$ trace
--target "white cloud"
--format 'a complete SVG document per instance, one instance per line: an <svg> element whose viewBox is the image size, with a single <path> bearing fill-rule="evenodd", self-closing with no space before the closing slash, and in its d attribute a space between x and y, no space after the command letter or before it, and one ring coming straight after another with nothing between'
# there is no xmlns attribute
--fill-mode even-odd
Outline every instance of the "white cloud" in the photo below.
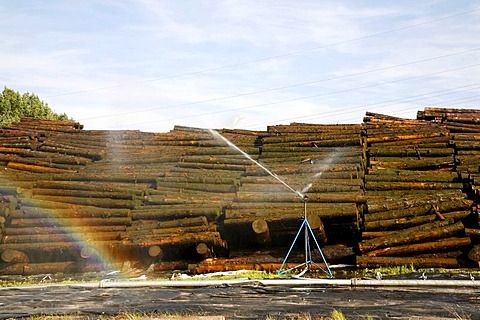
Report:
<svg viewBox="0 0 480 320"><path fill-rule="evenodd" d="M298 120L325 123L344 122L349 119L360 122L366 110L383 113L412 114L423 105L451 101L437 97L420 101L421 94L480 82L478 68L454 69L479 62L479 52L474 52L393 68L388 67L409 62L480 47L477 31L480 23L478 12L430 23L430 21L476 8L474 3L466 1L453 5L441 1L378 3L323 1L168 1L139 0L135 1L43 2L33 1L19 5L0 3L0 83L16 90L35 92L53 108L83 122L86 128L103 129L139 129L149 131L168 131L176 124L209 127L266 128L267 124L286 123ZM457 92L456 99L467 98L477 90ZM418 104L404 100L413 95L419 96ZM398 100L389 104L383 101ZM428 77L417 77L436 73Z"/></svg>

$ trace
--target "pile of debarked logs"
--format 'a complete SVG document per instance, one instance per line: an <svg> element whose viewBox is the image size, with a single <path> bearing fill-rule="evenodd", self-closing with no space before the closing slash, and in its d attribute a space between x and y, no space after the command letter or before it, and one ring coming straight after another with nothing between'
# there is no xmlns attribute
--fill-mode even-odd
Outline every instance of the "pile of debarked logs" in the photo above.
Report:
<svg viewBox="0 0 480 320"><path fill-rule="evenodd" d="M266 131L232 130L210 130L179 126L166 133L150 133L133 130L85 130L77 122L26 118L0 129L0 274L30 274L95 271L121 267L126 264L155 271L186 270L197 273L241 269L277 271L305 218L308 222L328 264L345 263L363 267L409 265L420 267L477 267L480 260L478 216L477 210L480 140L477 135L479 110L425 108L414 121L368 112L363 124L331 125L297 123L269 126ZM287 267L305 261L304 247L300 240L292 248ZM314 261L323 262L319 251L312 247Z"/></svg>

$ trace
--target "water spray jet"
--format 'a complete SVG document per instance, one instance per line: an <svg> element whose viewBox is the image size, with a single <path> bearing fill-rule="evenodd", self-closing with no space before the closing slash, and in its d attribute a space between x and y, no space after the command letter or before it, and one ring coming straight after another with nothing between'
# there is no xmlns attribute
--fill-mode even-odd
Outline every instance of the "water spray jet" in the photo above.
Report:
<svg viewBox="0 0 480 320"><path fill-rule="evenodd" d="M284 275L298 268L304 267L304 270L300 274L300 276L306 273L313 264L315 266L320 270L326 273L330 278L333 277L332 273L324 256L319 244L307 219L307 205L308 197L305 193L313 186L312 182L300 191L294 189L283 180L259 162L254 159L248 154L242 150L233 143L216 131L212 129L207 129L215 138L219 139L251 161L262 169L271 176L281 183L291 191L295 193L301 200L304 204L303 215L303 221L289 250L278 272L279 275ZM305 239L305 262L286 270L283 269L298 238L302 231L304 231ZM316 248L319 252L325 265L325 269L313 261L312 256L312 248L310 239L313 239Z"/></svg>

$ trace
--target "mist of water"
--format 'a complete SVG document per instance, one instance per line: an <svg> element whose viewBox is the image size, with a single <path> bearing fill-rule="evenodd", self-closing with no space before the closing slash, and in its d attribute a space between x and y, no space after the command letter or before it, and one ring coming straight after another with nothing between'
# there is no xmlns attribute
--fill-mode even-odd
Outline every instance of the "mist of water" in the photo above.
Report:
<svg viewBox="0 0 480 320"><path fill-rule="evenodd" d="M302 199L305 199L305 195L301 192L294 189L274 173L267 168L259 162L254 159L248 154L242 150L226 138L216 131L212 129L208 129L208 130L215 138L219 139L225 143L230 147L237 151L241 154L246 158L254 163L262 169L271 176L277 180L286 187L297 195Z"/></svg>
<svg viewBox="0 0 480 320"><path fill-rule="evenodd" d="M321 171L319 172L314 174L313 177L312 182L311 182L304 187L301 191L301 193L305 193L309 191L315 181L320 178L323 173L323 171ZM332 153L334 154L330 155L325 159L323 160L318 164L321 166L329 165L330 164L334 161L337 156L337 153Z"/></svg>

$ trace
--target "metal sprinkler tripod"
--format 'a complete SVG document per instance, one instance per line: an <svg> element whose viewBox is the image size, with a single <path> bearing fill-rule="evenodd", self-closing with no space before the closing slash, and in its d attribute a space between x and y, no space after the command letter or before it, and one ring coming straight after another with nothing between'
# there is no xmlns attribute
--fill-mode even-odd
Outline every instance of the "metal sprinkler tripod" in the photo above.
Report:
<svg viewBox="0 0 480 320"><path fill-rule="evenodd" d="M303 275L310 270L311 265L315 265L318 270L325 272L331 279L333 277L332 273L326 260L310 225L307 218L307 208L306 206L308 198L305 194L302 198L304 205L303 211L304 215L303 221L288 252L282 263L281 267L278 271L278 275L284 275L296 269L298 269L304 266L304 270L300 272L299 276ZM283 269L288 259L290 254L300 235L303 229L304 233L304 237L305 243L304 242L305 258L305 262L302 263L294 267L285 270ZM312 250L310 242L310 238L313 238L316 248L319 252L324 264L326 268L323 268L312 260Z"/></svg>

